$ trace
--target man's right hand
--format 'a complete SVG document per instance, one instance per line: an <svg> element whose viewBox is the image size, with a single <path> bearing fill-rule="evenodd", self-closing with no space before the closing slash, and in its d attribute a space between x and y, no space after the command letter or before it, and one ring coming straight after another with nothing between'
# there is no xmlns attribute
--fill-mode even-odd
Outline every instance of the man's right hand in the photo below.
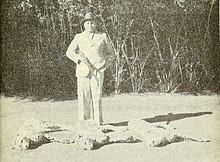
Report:
<svg viewBox="0 0 220 162"><path fill-rule="evenodd" d="M83 57L84 56L79 55L78 62L79 64L79 60L81 62L87 63L85 62L88 62L87 58Z"/></svg>

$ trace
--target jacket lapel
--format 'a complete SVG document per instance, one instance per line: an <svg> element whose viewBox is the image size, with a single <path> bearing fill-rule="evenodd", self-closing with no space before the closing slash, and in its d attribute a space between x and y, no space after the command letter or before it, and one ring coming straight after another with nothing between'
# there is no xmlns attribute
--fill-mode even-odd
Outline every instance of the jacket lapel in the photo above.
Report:
<svg viewBox="0 0 220 162"><path fill-rule="evenodd" d="M90 40L88 34L84 32L82 35L82 38L81 36L83 44L88 44L86 45L90 46L92 42Z"/></svg>
<svg viewBox="0 0 220 162"><path fill-rule="evenodd" d="M97 41L98 42L102 37L102 34L100 33L94 33L94 35L91 41L89 37L87 34L87 33L84 32L83 34L83 38L82 36L84 42L85 44L85 42L89 44L91 47L95 45Z"/></svg>
<svg viewBox="0 0 220 162"><path fill-rule="evenodd" d="M93 38L91 42L91 46L94 46L96 42L97 42L102 38L102 34L96 33L95 33Z"/></svg>

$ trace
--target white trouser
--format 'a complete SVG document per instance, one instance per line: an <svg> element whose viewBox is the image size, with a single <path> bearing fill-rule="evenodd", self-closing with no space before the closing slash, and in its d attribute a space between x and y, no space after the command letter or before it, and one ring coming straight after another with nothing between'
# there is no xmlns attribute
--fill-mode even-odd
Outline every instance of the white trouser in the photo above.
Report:
<svg viewBox="0 0 220 162"><path fill-rule="evenodd" d="M77 78L78 90L78 114L79 120L86 120L90 119L94 120L97 124L101 124L103 123L102 110L102 103L101 99L102 95L102 90L104 75L104 71L103 73L99 73L97 74L98 82L90 73L88 77L79 77Z"/></svg>

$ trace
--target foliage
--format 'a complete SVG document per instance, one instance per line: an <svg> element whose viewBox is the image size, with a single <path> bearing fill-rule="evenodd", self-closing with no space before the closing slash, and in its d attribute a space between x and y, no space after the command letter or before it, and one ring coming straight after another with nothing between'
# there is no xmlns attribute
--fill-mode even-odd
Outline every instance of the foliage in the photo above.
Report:
<svg viewBox="0 0 220 162"><path fill-rule="evenodd" d="M75 65L65 57L65 52L68 46L75 34L83 30L80 21L87 10L93 6L93 10L98 16L100 20L99 30L106 32L110 39L115 52L115 59L112 63L111 68L106 72L105 85L105 91L109 93L113 92L117 93L129 91L138 92L151 91L172 92L181 91L200 92L207 90L216 91L218 84L218 62L212 60L217 60L219 47L215 42L219 39L216 35L218 35L218 24L214 18L218 13L218 1L200 0L193 1L175 0L116 0L110 0L106 1L102 0L42 0L38 1L30 0L5 0L2 4L2 49L3 55L1 63L3 67L2 75L3 79L2 86L2 91L7 95L33 96L43 98L68 99L76 96L76 90Z"/></svg>

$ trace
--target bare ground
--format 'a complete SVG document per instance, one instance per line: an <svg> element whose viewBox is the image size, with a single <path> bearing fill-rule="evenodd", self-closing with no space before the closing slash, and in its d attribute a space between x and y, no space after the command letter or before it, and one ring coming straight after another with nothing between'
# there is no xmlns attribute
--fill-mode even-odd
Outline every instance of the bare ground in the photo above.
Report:
<svg viewBox="0 0 220 162"><path fill-rule="evenodd" d="M51 143L43 145L33 150L27 150L23 151L11 149L11 143L19 128L26 120L35 118L59 124L74 125L77 120L77 101L64 101L60 102L52 101L33 102L29 99L21 100L17 98L1 98L1 161L4 162L82 162L116 162L120 161L127 162L177 162L220 162L220 99L218 95L206 96L176 95L164 94L145 94L141 95L135 94L126 94L117 96L103 98L103 104L104 122L109 123L126 124L126 121L134 119L144 119L150 122L160 122L160 124L168 124L169 126L176 127L181 134L190 137L203 138L208 139L212 142L206 143L202 143L190 141L186 141L172 144L164 147L150 147L143 143L122 144L122 143L106 145L96 150L88 151L84 151L76 149L73 144L69 144Z"/></svg>

